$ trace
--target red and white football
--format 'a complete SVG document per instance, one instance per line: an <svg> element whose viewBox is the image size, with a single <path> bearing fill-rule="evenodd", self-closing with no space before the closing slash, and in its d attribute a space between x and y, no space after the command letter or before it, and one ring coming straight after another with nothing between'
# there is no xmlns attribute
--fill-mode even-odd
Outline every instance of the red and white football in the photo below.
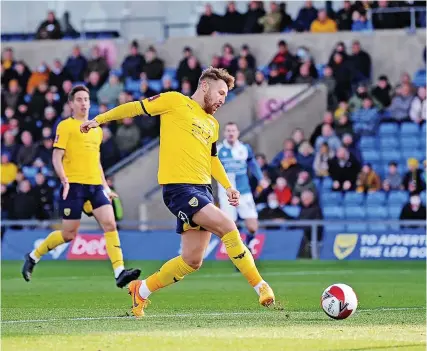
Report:
<svg viewBox="0 0 427 351"><path fill-rule="evenodd" d="M321 304L322 308L326 314L330 317L334 319L345 319L352 315L356 311L358 304L358 300L356 295L353 289L349 286L345 284L334 284L325 289L322 295L321 300Z"/></svg>

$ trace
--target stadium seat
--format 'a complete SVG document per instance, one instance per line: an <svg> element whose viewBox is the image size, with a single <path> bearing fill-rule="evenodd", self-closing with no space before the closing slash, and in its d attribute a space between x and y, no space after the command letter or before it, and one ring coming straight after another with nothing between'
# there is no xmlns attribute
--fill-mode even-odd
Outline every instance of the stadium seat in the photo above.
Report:
<svg viewBox="0 0 427 351"><path fill-rule="evenodd" d="M155 90L156 92L160 92L162 89L162 81L160 80L149 80L148 83L149 88Z"/></svg>
<svg viewBox="0 0 427 351"><path fill-rule="evenodd" d="M400 160L402 156L400 152L396 150L392 150L388 149L390 150L383 150L381 153L381 158L383 162L383 164L392 161L398 161Z"/></svg>
<svg viewBox="0 0 427 351"><path fill-rule="evenodd" d="M402 137L400 141L401 149L402 147L403 151L408 150L420 149L421 140L415 137L403 136Z"/></svg>
<svg viewBox="0 0 427 351"><path fill-rule="evenodd" d="M388 197L388 203L389 205L402 206L409 201L409 196L408 192L404 191L391 191Z"/></svg>
<svg viewBox="0 0 427 351"><path fill-rule="evenodd" d="M332 186L333 182L331 178L329 177L324 177L322 183L322 191L324 192L329 190L330 191L332 190Z"/></svg>
<svg viewBox="0 0 427 351"><path fill-rule="evenodd" d="M352 221L354 222L347 224L347 230L350 232L357 232L366 231L367 229L367 224L362 221L366 218L366 212L365 207L357 206L346 206L344 212L345 210L345 216L347 220Z"/></svg>
<svg viewBox="0 0 427 351"><path fill-rule="evenodd" d="M333 206L325 205L322 210L324 218L327 219L343 219L344 217L344 212L342 207L338 206Z"/></svg>
<svg viewBox="0 0 427 351"><path fill-rule="evenodd" d="M313 181L315 185L316 189L320 189L322 181L321 178L316 177L316 178L313 179Z"/></svg>
<svg viewBox="0 0 427 351"><path fill-rule="evenodd" d="M176 77L176 68L170 67L166 68L165 68L164 72L164 76L163 77L167 76L171 78L171 79L175 79Z"/></svg>
<svg viewBox="0 0 427 351"><path fill-rule="evenodd" d="M378 151L376 150L362 150L362 157L365 162L373 163L378 162L381 160L380 155Z"/></svg>
<svg viewBox="0 0 427 351"><path fill-rule="evenodd" d="M386 200L386 196L384 192L380 191L376 192L367 194L366 199L366 205L369 206L377 206L377 205L381 206L385 204Z"/></svg>
<svg viewBox="0 0 427 351"><path fill-rule="evenodd" d="M382 206L368 206L366 211L367 219L372 220L380 220L385 221L388 217L388 212L386 208ZM372 231L385 231L388 229L388 225L384 223L369 223L369 230Z"/></svg>
<svg viewBox="0 0 427 351"><path fill-rule="evenodd" d="M381 138L380 139L380 145L381 149L385 150L389 150L391 148L398 148L399 146L399 139L393 136L385 136Z"/></svg>
<svg viewBox="0 0 427 351"><path fill-rule="evenodd" d="M364 202L364 195L363 193L353 192L346 192L344 196L344 199L343 204L347 206L356 205L362 205Z"/></svg>
<svg viewBox="0 0 427 351"><path fill-rule="evenodd" d="M328 192L330 191L322 193L321 194L321 201L323 205L340 205L342 201L342 193L340 192Z"/></svg>
<svg viewBox="0 0 427 351"><path fill-rule="evenodd" d="M424 136L425 138L426 132L426 123L424 123L421 128L421 132L422 136Z"/></svg>
<svg viewBox="0 0 427 351"><path fill-rule="evenodd" d="M361 137L359 144L360 149L363 150L374 150L376 147L376 138L374 137L368 136L365 136Z"/></svg>
<svg viewBox="0 0 427 351"><path fill-rule="evenodd" d="M421 69L415 73L413 80L413 84L418 87L424 86L425 88L426 84L426 71L425 69Z"/></svg>
<svg viewBox="0 0 427 351"><path fill-rule="evenodd" d="M402 209L403 206L399 205L389 205L388 208L388 216L390 220L399 220ZM400 229L400 225L396 224L390 224L389 226L391 230L398 230Z"/></svg>
<svg viewBox="0 0 427 351"><path fill-rule="evenodd" d="M402 159L401 157L402 163L406 163L409 158L414 158L420 161L421 162L426 158L425 153L425 152L417 150L413 149L415 150L403 150L402 153Z"/></svg>
<svg viewBox="0 0 427 351"><path fill-rule="evenodd" d="M399 131L399 127L397 123L382 123L380 126L379 130L379 134L380 136L387 135L396 135Z"/></svg>
<svg viewBox="0 0 427 351"><path fill-rule="evenodd" d="M410 122L405 122L401 124L401 127L400 132L402 136L418 136L420 131L419 127L417 124Z"/></svg>
<svg viewBox="0 0 427 351"><path fill-rule="evenodd" d="M133 93L134 92L139 92L140 90L141 81L139 80L135 80L127 78L125 82L125 89Z"/></svg>
<svg viewBox="0 0 427 351"><path fill-rule="evenodd" d="M424 191L420 193L420 197L423 205L426 205L426 191Z"/></svg>
<svg viewBox="0 0 427 351"><path fill-rule="evenodd" d="M301 211L301 210L300 206L285 206L282 208L285 213L290 216L294 218L298 218Z"/></svg>

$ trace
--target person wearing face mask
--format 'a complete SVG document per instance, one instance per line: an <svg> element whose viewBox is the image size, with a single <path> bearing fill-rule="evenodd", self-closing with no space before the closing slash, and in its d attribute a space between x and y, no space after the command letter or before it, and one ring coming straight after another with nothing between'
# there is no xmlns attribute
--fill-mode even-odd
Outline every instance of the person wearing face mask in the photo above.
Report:
<svg viewBox="0 0 427 351"><path fill-rule="evenodd" d="M374 106L380 108L382 107L381 103L375 98L369 96L367 86L364 84L360 84L357 88L356 93L350 98L349 103L349 112L353 112L362 108L364 104L364 100L367 98L371 98L372 101Z"/></svg>
<svg viewBox="0 0 427 351"><path fill-rule="evenodd" d="M402 209L399 219L403 221L408 220L426 220L426 208L421 202L420 196L417 194L412 194L409 201ZM416 228L419 226L413 225L406 225L401 223L401 228Z"/></svg>
<svg viewBox="0 0 427 351"><path fill-rule="evenodd" d="M274 225L266 226L266 229L271 230L279 229L281 224L285 223L286 220L290 220L294 219L294 218L285 213L280 207L280 204L276 194L273 192L268 195L267 200L267 206L259 212L259 220L267 220L276 222L279 224L276 226Z"/></svg>

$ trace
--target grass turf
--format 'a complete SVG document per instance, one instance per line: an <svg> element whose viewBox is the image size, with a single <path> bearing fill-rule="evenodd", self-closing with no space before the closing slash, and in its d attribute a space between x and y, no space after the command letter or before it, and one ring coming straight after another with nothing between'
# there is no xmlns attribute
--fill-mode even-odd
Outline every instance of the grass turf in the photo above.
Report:
<svg viewBox="0 0 427 351"><path fill-rule="evenodd" d="M262 350L399 350L425 350L425 325L426 271L424 262L349 262L298 261L294 262L260 262L259 266L264 278L275 288L276 297L285 307L285 311L271 311L258 306L255 292L233 268L229 262L206 262L202 269L181 282L152 295L152 302L144 319L138 320L125 316L130 309L131 301L125 290L116 289L108 262L49 261L40 263L35 269L31 283L24 282L20 275L21 262L2 262L2 350L56 350L103 351L154 350L158 351L181 350L231 350L235 351ZM330 320L319 307L321 293L328 285L340 282L350 284L359 296L359 308L355 315L344 321ZM160 262L129 262L127 266L142 267L144 277L159 268Z"/></svg>

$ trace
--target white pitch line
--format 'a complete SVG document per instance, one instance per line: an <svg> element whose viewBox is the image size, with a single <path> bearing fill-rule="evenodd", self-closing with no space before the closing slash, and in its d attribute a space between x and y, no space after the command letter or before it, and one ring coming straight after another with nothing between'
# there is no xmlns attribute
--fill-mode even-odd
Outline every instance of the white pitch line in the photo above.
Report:
<svg viewBox="0 0 427 351"><path fill-rule="evenodd" d="M56 322L79 321L113 320L134 319L134 316L126 316L122 317L114 316L105 316L103 317L82 317L58 319L57 318L49 319L20 320L13 320L1 321L2 324L20 324L35 323ZM218 312L216 313L192 313L170 314L163 314L145 315L145 318L171 318L190 317L201 316L206 317L227 316L250 315L272 315L272 313L266 312ZM358 313L369 312L394 311L417 310L425 310L427 307L404 307L388 308L366 309L357 310ZM321 313L321 311L316 312L310 311L286 311L286 313L293 314L300 314Z"/></svg>

